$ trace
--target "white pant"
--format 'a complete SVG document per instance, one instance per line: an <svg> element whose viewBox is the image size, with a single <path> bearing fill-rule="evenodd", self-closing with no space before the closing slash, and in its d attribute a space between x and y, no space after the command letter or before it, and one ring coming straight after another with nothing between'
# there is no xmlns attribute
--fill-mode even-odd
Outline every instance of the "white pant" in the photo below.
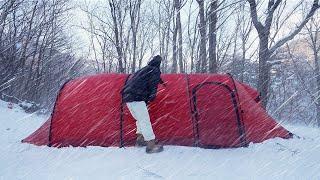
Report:
<svg viewBox="0 0 320 180"><path fill-rule="evenodd" d="M137 131L136 133L138 134L142 134L145 140L145 141L149 141L155 139L155 135L153 131L147 107L145 102L143 101L139 101L135 102L132 102L126 103L129 110L136 121Z"/></svg>

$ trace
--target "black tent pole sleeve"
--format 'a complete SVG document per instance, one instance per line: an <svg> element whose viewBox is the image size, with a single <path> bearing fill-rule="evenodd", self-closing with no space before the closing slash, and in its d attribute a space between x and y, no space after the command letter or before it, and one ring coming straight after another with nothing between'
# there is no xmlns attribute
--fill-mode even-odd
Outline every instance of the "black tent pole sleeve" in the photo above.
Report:
<svg viewBox="0 0 320 180"><path fill-rule="evenodd" d="M120 148L124 147L123 134L123 128L124 114L124 110L123 103L124 105L123 98L123 90L127 82L128 81L131 74L129 74L126 78L125 82L122 89L121 90L120 95L121 93L121 97L120 112L120 146L119 146Z"/></svg>
<svg viewBox="0 0 320 180"><path fill-rule="evenodd" d="M240 124L241 131L242 133L240 138L242 142L242 146L246 147L250 144L247 142L246 135L246 131L245 126L243 120L243 111L241 107L241 104L238 92L233 76L229 73L227 73L232 82L234 87L234 91L236 96L237 106L239 110Z"/></svg>
<svg viewBox="0 0 320 180"><path fill-rule="evenodd" d="M187 96L189 99L189 105L191 116L191 120L194 139L193 146L197 146L196 140L197 140L195 123L196 119L195 121L195 114L194 114L195 112L193 106L192 100L193 100L192 94L190 90L190 82L189 75L187 74L185 74L187 85L188 96Z"/></svg>

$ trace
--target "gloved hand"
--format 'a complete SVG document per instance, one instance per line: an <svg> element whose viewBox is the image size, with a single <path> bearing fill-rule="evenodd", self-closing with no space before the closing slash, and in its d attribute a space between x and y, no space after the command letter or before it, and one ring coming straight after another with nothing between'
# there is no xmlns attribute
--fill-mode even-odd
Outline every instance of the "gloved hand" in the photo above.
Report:
<svg viewBox="0 0 320 180"><path fill-rule="evenodd" d="M165 88L167 84L166 85L166 81L165 83L160 77L160 82L159 83L163 85Z"/></svg>

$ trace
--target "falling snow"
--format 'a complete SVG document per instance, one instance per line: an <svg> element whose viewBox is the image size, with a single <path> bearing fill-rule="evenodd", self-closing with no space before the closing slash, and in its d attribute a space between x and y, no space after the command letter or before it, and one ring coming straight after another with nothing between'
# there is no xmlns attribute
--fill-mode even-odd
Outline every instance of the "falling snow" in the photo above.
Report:
<svg viewBox="0 0 320 180"><path fill-rule="evenodd" d="M320 178L320 129L303 126L284 125L287 129L299 136L289 140L281 139L280 138L268 140L262 143L256 144L251 144L246 148L224 149L204 149L191 147L165 146L165 151L158 154L146 154L144 148L139 148L133 147L125 148L109 147L111 148L95 147L79 148L81 147L52 148L45 146L40 147L29 144L21 143L21 140L40 126L48 117L32 114L26 114L20 108L15 105L13 109L8 109L7 103L0 101L0 179L30 179L34 180L41 179L72 179L76 180L89 179L213 179L241 179L245 180L250 179L303 179L307 180Z"/></svg>

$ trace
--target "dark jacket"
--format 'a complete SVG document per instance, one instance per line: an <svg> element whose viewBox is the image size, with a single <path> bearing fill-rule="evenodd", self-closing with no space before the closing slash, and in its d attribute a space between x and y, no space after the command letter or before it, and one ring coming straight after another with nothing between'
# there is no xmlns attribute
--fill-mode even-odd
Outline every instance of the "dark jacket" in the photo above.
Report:
<svg viewBox="0 0 320 180"><path fill-rule="evenodd" d="M159 56L155 56L148 64L148 65L134 73L134 74L130 76L127 82L122 91L123 102L144 101L147 103L154 100L156 96L158 83L163 83L163 82L160 77L161 71L160 72L161 57Z"/></svg>

